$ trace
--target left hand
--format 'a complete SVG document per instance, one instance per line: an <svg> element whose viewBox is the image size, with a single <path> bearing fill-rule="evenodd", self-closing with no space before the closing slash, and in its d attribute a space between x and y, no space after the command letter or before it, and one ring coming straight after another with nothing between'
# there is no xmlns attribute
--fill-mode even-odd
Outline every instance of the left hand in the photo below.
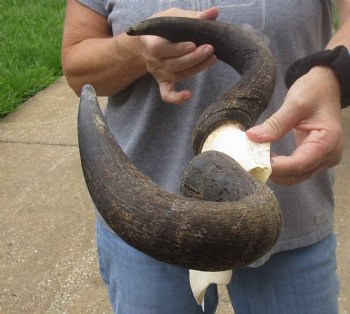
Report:
<svg viewBox="0 0 350 314"><path fill-rule="evenodd" d="M145 35L140 37L143 59L148 71L152 74L159 86L161 96L164 102L175 104L180 104L192 98L192 92L189 90L176 91L176 84L177 82L192 76L210 67L218 61L214 53L214 48L210 45L206 44L198 47L192 42L182 42L174 43L162 38L155 36ZM168 16L188 17L200 19L215 20L219 13L217 8L213 7L203 11L191 11L174 8L157 13L151 17Z"/></svg>
<svg viewBox="0 0 350 314"><path fill-rule="evenodd" d="M343 148L343 132L341 124L340 89L339 84L332 70L326 67L317 66L313 68L306 74L298 79L291 87L280 109L263 123L248 130L246 135L252 140L258 142L271 142L280 139L289 131L293 129L297 146L295 151L289 156L276 155L271 157L272 171L271 180L279 184L290 185L300 183L308 179L317 172L335 166L340 162Z"/></svg>

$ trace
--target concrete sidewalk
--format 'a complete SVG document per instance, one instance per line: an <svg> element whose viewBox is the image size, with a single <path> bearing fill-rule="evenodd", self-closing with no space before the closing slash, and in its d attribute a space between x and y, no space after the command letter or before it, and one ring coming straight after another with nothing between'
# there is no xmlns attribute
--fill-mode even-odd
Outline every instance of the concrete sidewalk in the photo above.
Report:
<svg viewBox="0 0 350 314"><path fill-rule="evenodd" d="M61 78L56 83L39 93L28 101L15 112L0 120L0 235L1 239L0 252L0 313L112 313L106 291L99 276L96 257L94 233L94 215L82 176L77 143L76 122L78 99L68 87L65 79ZM340 314L350 313L350 235L348 224L350 217L350 109L343 111L345 132L347 141L342 164L338 168L338 175L336 187L337 204L336 215L336 228L339 242L338 251L339 264L338 271L341 281ZM224 298L217 313L232 313Z"/></svg>

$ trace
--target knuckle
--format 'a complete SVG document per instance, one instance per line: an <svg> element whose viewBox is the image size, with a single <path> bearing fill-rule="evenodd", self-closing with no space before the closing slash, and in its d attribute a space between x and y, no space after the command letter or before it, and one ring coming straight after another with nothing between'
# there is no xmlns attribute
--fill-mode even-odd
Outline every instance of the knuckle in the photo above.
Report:
<svg viewBox="0 0 350 314"><path fill-rule="evenodd" d="M324 132L320 132L320 139L319 137L320 142L319 143L322 151L326 152L331 155L337 155L342 153L344 144L344 136L342 127L335 124L334 124L327 130L322 131Z"/></svg>
<svg viewBox="0 0 350 314"><path fill-rule="evenodd" d="M342 157L341 153L340 155L336 156L329 164L329 166L330 168L338 165L339 164L340 164Z"/></svg>
<svg viewBox="0 0 350 314"><path fill-rule="evenodd" d="M330 163L329 162L330 167L336 166L337 165L341 162L343 153L343 145L342 143L338 145L337 145L333 152L332 151L332 155Z"/></svg>
<svg viewBox="0 0 350 314"><path fill-rule="evenodd" d="M145 36L141 36L141 41L144 55L149 55L155 57L159 57L164 49L164 44L168 41L165 39L157 36L149 35L143 35Z"/></svg>
<svg viewBox="0 0 350 314"><path fill-rule="evenodd" d="M189 12L178 7L173 7L155 14L152 16L188 16L186 15L191 14L191 11L189 11Z"/></svg>
<svg viewBox="0 0 350 314"><path fill-rule="evenodd" d="M173 82L175 83L176 81L176 77L173 73L166 71L165 70L161 68L158 68L154 70L152 74L158 82L160 82L170 84Z"/></svg>
<svg viewBox="0 0 350 314"><path fill-rule="evenodd" d="M295 175L297 177L301 177L306 171L306 167L307 169L305 162L301 161L296 165L294 176Z"/></svg>
<svg viewBox="0 0 350 314"><path fill-rule="evenodd" d="M164 61L164 68L168 70L168 71L175 72L180 68L180 65L178 61L174 58L170 58Z"/></svg>
<svg viewBox="0 0 350 314"><path fill-rule="evenodd" d="M296 112L305 112L305 110L307 110L311 109L311 106L308 104L312 103L307 98L304 93L299 93L292 91L294 92L288 92L288 97L289 103L293 105L293 110Z"/></svg>
<svg viewBox="0 0 350 314"><path fill-rule="evenodd" d="M166 94L168 93L162 92L161 95L162 100L166 103L171 103L171 97L168 96L170 95Z"/></svg>
<svg viewBox="0 0 350 314"><path fill-rule="evenodd" d="M175 16L180 15L182 10L177 7L175 7L168 9L166 12L167 14L171 16Z"/></svg>
<svg viewBox="0 0 350 314"><path fill-rule="evenodd" d="M146 66L149 73L150 73L154 76L157 76L157 72L161 71L159 70L160 68L156 65L151 62L146 62Z"/></svg>
<svg viewBox="0 0 350 314"><path fill-rule="evenodd" d="M163 101L164 102L169 104L172 103L176 103L175 99L174 98L173 96L172 98L172 94L167 91L163 90L160 90L160 94Z"/></svg>
<svg viewBox="0 0 350 314"><path fill-rule="evenodd" d="M144 62L145 62L147 66L152 66L155 62L154 63L154 58L153 58L148 54L144 53L143 56Z"/></svg>
<svg viewBox="0 0 350 314"><path fill-rule="evenodd" d="M152 55L152 56L156 57L160 55L162 50L160 43L158 40L150 40L147 44L145 48L146 48L147 52L148 55Z"/></svg>
<svg viewBox="0 0 350 314"><path fill-rule="evenodd" d="M344 136L343 127L342 129L341 125L335 125L334 129L335 135L334 135L338 140L339 143L343 143L344 141Z"/></svg>
<svg viewBox="0 0 350 314"><path fill-rule="evenodd" d="M294 95L292 101L293 101L293 105L295 108L295 110L298 110L304 108L306 104L305 99L306 98L299 96L301 95L295 94Z"/></svg>
<svg viewBox="0 0 350 314"><path fill-rule="evenodd" d="M169 76L162 68L156 67L158 68L153 68L150 72L158 82L161 81L166 81L169 77Z"/></svg>

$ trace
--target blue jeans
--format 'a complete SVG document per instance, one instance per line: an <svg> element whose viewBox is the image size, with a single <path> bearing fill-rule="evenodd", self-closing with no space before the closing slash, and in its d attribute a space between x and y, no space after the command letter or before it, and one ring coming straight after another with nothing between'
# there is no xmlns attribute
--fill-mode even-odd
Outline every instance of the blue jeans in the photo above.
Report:
<svg viewBox="0 0 350 314"><path fill-rule="evenodd" d="M337 302L339 287L336 272L336 258L335 254L336 244L335 236L331 235L314 245L273 255L265 265L257 268L244 268L236 270L228 289L236 314L335 314L339 312ZM195 301L190 288L188 270L160 262L132 248L108 229L105 224L97 219L97 243L100 269L101 275L106 285L114 312L120 314L188 314L203 313L201 307ZM218 301L216 285L211 285L207 291L205 298L205 313L215 313Z"/></svg>

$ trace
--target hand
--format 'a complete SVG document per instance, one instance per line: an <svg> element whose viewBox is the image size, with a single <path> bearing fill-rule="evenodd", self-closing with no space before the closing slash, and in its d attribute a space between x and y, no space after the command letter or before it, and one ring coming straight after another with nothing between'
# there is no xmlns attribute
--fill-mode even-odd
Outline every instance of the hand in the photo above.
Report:
<svg viewBox="0 0 350 314"><path fill-rule="evenodd" d="M290 185L303 182L319 171L335 166L340 162L343 148L343 134L340 113L340 91L338 82L332 70L326 67L315 67L295 82L290 89L281 108L261 125L254 127L247 131L248 136L252 141L263 142L274 141L283 137L289 130L293 128L297 147L291 156L272 156L271 160L272 166L272 174L271 178L275 183Z"/></svg>
<svg viewBox="0 0 350 314"><path fill-rule="evenodd" d="M165 39L155 36L139 36L143 47L142 55L148 70L155 78L159 85L161 97L166 102L176 104L180 104L192 97L192 93L188 90L176 91L175 86L177 82L196 74L214 64L217 60L214 54L214 48L210 45L204 45L197 47L193 42L187 42L173 43ZM160 12L151 17L166 16L176 16L215 20L218 15L218 10L215 8L211 8L205 11L200 12L194 11L188 11L175 8Z"/></svg>

